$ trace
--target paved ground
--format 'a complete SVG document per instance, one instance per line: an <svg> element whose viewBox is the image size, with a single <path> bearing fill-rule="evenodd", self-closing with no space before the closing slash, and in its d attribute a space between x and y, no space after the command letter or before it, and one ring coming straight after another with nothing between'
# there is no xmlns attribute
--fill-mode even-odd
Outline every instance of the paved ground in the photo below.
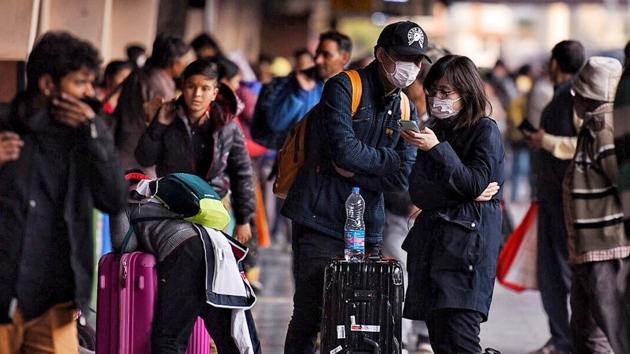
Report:
<svg viewBox="0 0 630 354"><path fill-rule="evenodd" d="M492 347L498 349L504 354L523 354L535 349L544 344L547 338L548 329L545 317L541 307L539 296L537 292L527 292L519 294L509 291L497 284L495 288L495 292L489 321L482 325L482 343L484 347ZM257 325L261 338L263 350L266 354L281 354L282 350L288 321L291 313L293 286L291 276L291 255L281 244L260 252L263 270L262 281L264 285L264 289L254 310ZM513 209L517 221L524 212L525 205L517 205Z"/></svg>

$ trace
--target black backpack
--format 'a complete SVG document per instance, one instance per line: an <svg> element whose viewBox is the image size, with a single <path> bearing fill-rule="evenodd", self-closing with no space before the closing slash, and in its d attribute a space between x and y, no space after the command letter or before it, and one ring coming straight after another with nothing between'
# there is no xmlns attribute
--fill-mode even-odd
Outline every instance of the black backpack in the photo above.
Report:
<svg viewBox="0 0 630 354"><path fill-rule="evenodd" d="M270 83L264 85L261 91L255 107L251 129L251 135L253 140L257 143L267 148L277 150L281 147L289 131L276 132L269 127L275 120L282 117L270 117L269 113L279 91L294 78L290 76L274 78Z"/></svg>

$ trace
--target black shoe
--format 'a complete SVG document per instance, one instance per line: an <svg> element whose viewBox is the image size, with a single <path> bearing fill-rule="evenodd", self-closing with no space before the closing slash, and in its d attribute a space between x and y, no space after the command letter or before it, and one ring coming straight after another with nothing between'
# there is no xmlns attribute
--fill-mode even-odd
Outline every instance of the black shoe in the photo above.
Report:
<svg viewBox="0 0 630 354"><path fill-rule="evenodd" d="M501 352L495 349L491 348L486 348L483 354L501 354Z"/></svg>

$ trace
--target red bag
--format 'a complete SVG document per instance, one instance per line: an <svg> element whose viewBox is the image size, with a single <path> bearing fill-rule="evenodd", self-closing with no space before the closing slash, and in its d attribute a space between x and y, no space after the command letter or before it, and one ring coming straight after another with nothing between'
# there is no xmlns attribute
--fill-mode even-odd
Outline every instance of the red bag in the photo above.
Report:
<svg viewBox="0 0 630 354"><path fill-rule="evenodd" d="M518 292L529 289L537 289L537 244L538 238L537 229L539 206L538 202L532 202L522 222L510 236L499 256L497 267L497 277L500 283L508 288Z"/></svg>

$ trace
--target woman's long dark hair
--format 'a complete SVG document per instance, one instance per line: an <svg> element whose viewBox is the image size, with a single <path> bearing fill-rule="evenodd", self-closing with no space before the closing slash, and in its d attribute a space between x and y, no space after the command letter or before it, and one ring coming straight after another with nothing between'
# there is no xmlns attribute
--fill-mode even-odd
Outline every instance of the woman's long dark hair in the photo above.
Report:
<svg viewBox="0 0 630 354"><path fill-rule="evenodd" d="M454 89L458 91L462 97L463 105L461 111L455 118L455 129L473 126L478 123L481 118L490 114L492 110L491 105L485 93L483 81L476 66L468 57L456 55L448 55L443 57L433 64L424 81L424 86L426 90L431 91L440 80L444 77ZM429 100L427 100L427 112L430 112Z"/></svg>

